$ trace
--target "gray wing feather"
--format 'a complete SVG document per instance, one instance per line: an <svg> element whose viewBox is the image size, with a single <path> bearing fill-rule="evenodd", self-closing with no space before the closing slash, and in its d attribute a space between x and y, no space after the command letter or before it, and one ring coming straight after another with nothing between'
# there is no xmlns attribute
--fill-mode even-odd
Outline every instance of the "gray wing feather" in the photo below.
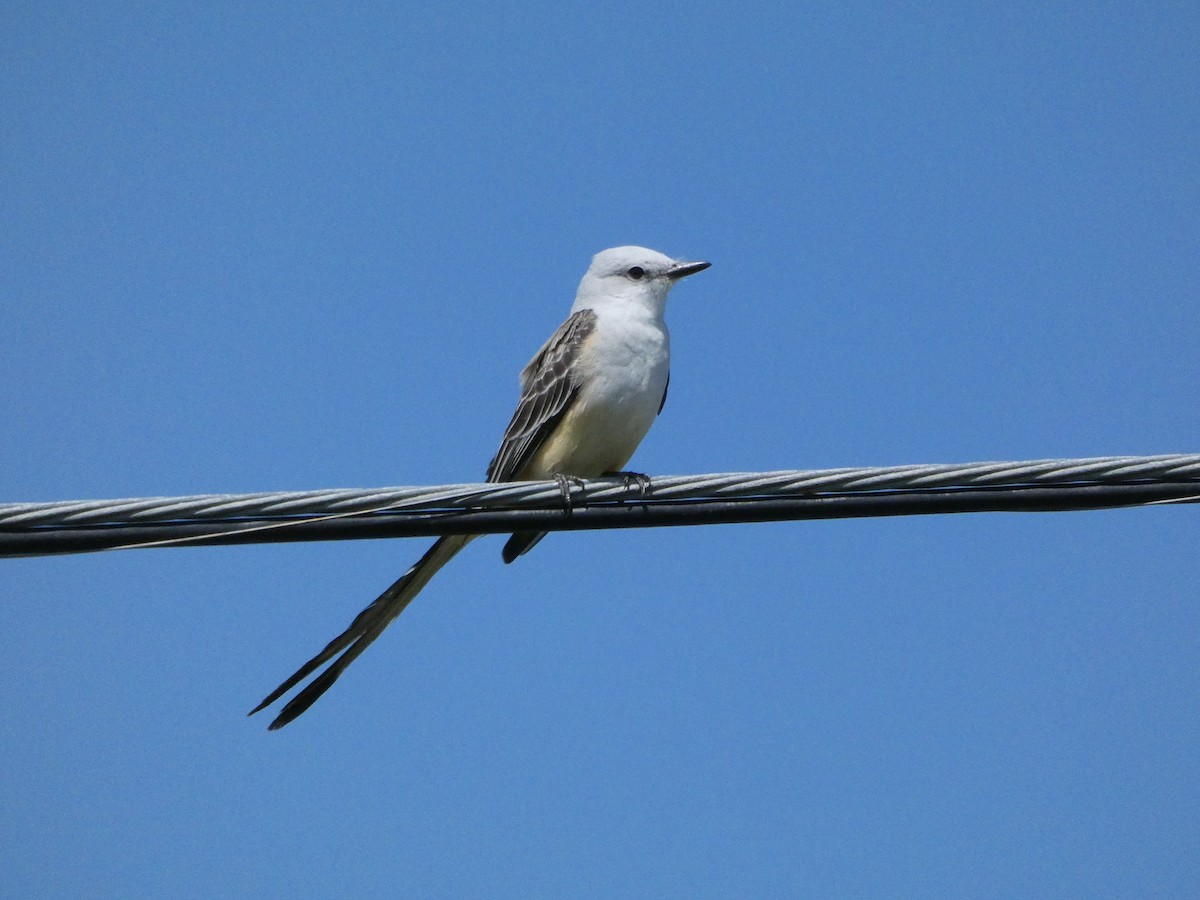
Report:
<svg viewBox="0 0 1200 900"><path fill-rule="evenodd" d="M496 454L488 466L487 477L488 482L502 482L515 479L540 448L577 395L579 385L574 370L579 348L596 326L597 317L594 311L586 309L572 313L521 372L521 397Z"/></svg>

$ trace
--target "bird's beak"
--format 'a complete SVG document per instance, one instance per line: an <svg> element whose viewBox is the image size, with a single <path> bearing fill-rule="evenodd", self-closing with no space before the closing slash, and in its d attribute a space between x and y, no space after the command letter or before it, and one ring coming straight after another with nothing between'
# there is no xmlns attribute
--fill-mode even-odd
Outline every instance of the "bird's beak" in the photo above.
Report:
<svg viewBox="0 0 1200 900"><path fill-rule="evenodd" d="M676 280L699 272L710 267L711 263L703 261L699 262L678 262L667 270L666 274L669 279Z"/></svg>

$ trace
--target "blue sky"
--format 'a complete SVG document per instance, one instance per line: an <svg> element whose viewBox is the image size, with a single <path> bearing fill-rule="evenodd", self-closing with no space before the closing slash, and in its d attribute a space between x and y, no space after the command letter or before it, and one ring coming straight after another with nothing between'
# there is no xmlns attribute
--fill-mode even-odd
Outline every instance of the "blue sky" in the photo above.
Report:
<svg viewBox="0 0 1200 900"><path fill-rule="evenodd" d="M0 192L1 500L12 501L458 482L480 478L516 400L516 374L564 315L592 252L630 242L714 265L673 292L671 400L632 465L651 474L1200 451L1194 390L1200 381L1200 13L1188 4L965 5L597 4L281 6L5 4L0 14ZM495 537L470 546L311 712L279 734L243 714L423 552L418 540L129 552L1 562L0 646L8 674L0 682L0 892L8 896L923 896L1190 896L1200 879L1200 621L1196 509L993 515L561 534L506 568Z"/></svg>

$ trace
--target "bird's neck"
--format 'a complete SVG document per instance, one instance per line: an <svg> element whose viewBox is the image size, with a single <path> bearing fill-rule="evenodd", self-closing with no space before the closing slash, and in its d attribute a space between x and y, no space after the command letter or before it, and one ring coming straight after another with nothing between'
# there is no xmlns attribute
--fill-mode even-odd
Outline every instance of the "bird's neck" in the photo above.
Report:
<svg viewBox="0 0 1200 900"><path fill-rule="evenodd" d="M615 318L662 325L664 321L666 298L631 298L619 296L606 296L601 298L593 297L578 297L571 311L576 312L582 309L591 309L601 318Z"/></svg>

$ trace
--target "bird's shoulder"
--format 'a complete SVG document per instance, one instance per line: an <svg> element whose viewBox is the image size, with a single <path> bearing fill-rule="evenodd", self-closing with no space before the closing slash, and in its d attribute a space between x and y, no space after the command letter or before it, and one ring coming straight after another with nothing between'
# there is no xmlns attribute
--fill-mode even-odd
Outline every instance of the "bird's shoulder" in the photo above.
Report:
<svg viewBox="0 0 1200 900"><path fill-rule="evenodd" d="M521 372L520 380L523 393L529 390L544 377L556 378L564 375L577 355L579 348L596 327L598 316L593 309L580 309L569 316L550 337Z"/></svg>

